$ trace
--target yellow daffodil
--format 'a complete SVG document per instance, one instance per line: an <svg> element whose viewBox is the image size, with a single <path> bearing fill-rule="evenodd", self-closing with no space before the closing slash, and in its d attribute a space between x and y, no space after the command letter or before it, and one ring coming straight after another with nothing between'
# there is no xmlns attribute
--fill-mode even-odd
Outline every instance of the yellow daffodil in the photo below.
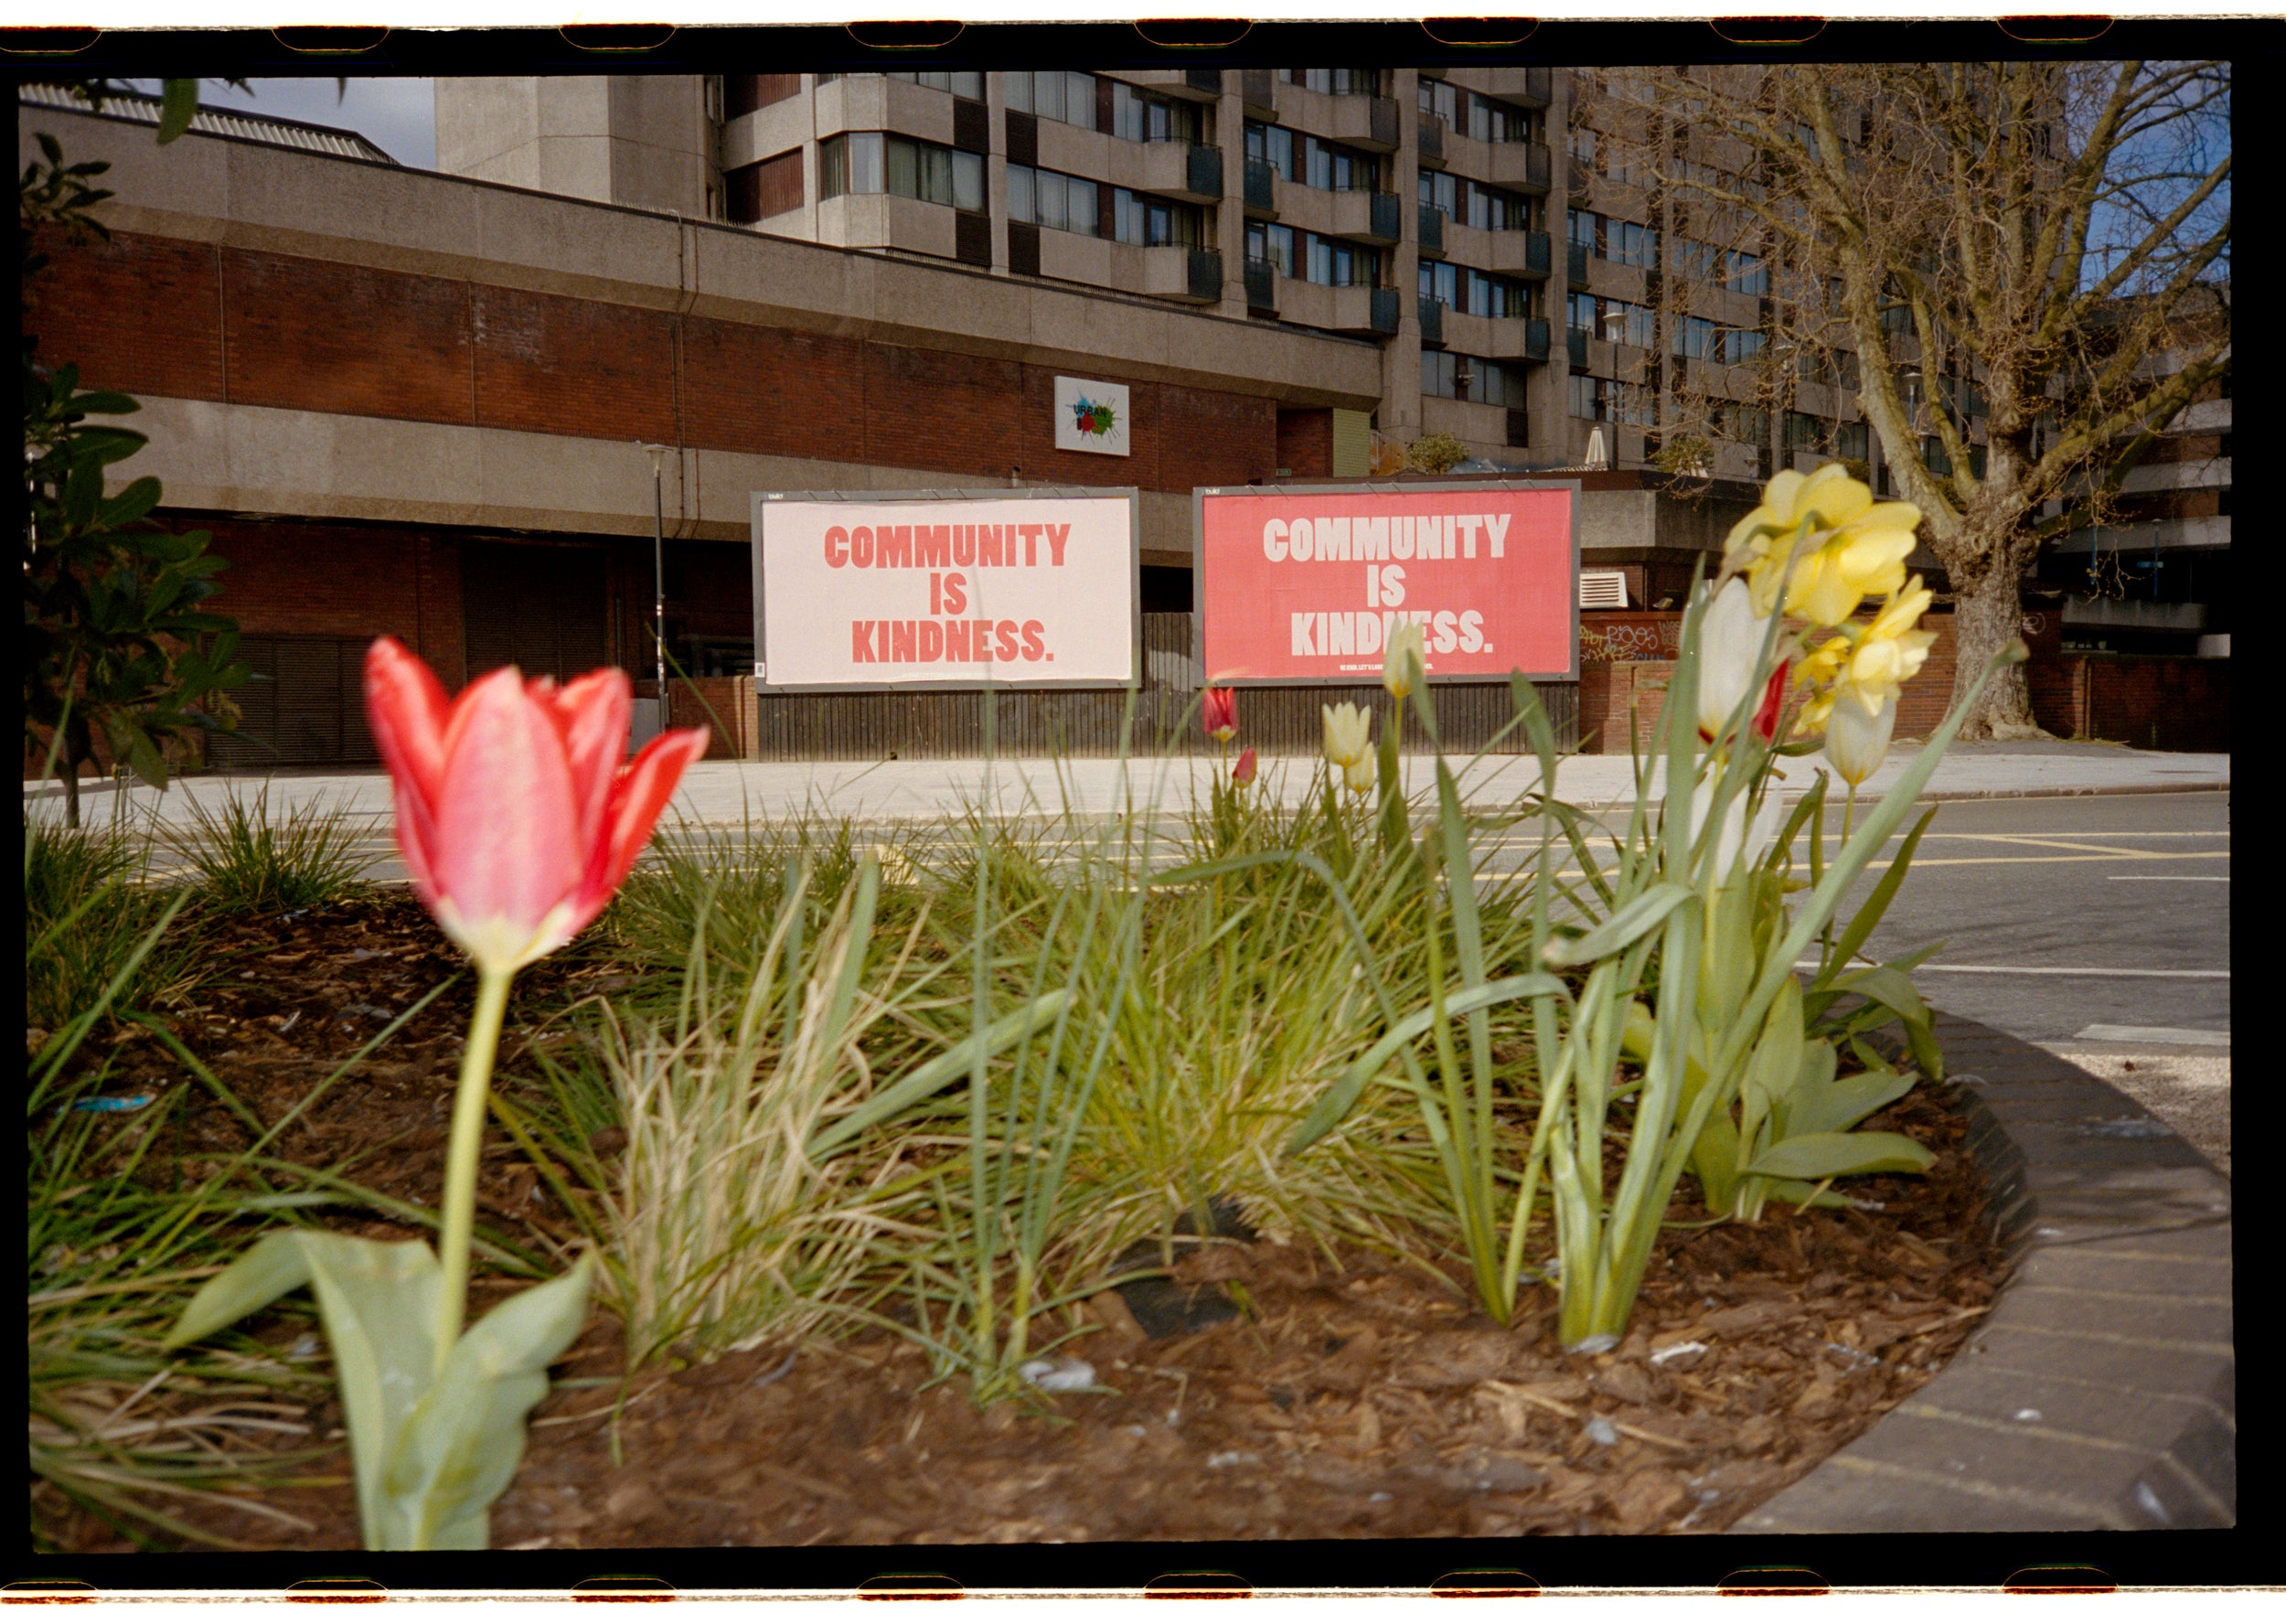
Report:
<svg viewBox="0 0 2286 1624"><path fill-rule="evenodd" d="M1836 682L1836 697L1848 696L1867 718L1877 714L1885 703L1895 700L1902 685L1919 670L1937 635L1914 629L1921 614L1929 607L1933 596L1916 575L1902 592L1894 592L1872 623L1854 635L1847 666Z"/></svg>
<svg viewBox="0 0 2286 1624"><path fill-rule="evenodd" d="M1392 627L1388 635L1384 660L1384 687L1400 702L1426 680L1426 649L1424 631L1418 623L1405 622Z"/></svg>
<svg viewBox="0 0 2286 1624"><path fill-rule="evenodd" d="M1810 690L1793 732L1798 737L1817 733L1824 725L1833 705L1836 682L1846 663L1853 645L1846 635L1830 638L1796 664L1794 678L1797 684Z"/></svg>
<svg viewBox="0 0 2286 1624"><path fill-rule="evenodd" d="M1808 475L1784 469L1767 485L1763 503L1735 526L1725 543L1724 573L1745 573L1752 589L1755 612L1766 615L1778 610L1782 593L1784 609L1819 625L1839 625L1869 593L1896 592L1904 582L1904 561L1912 550L1920 511L1909 503L1875 503L1869 486L1850 477L1841 464L1829 464Z"/></svg>
<svg viewBox="0 0 2286 1624"><path fill-rule="evenodd" d="M1328 762L1338 768L1346 769L1369 758L1371 748L1371 715L1353 703L1346 702L1340 706L1321 706L1323 721L1323 753Z"/></svg>

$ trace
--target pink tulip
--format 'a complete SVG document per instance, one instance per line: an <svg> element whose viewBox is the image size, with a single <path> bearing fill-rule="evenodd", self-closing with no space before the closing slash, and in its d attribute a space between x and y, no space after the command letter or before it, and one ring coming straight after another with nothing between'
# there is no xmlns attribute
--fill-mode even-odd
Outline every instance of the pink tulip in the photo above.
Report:
<svg viewBox="0 0 2286 1624"><path fill-rule="evenodd" d="M1234 784L1240 786L1250 785L1256 776L1257 761L1255 749L1249 747L1243 752L1233 770L1232 778Z"/></svg>
<svg viewBox="0 0 2286 1624"><path fill-rule="evenodd" d="M507 974L564 946L601 912L630 871L687 766L703 753L709 735L703 727L668 732L623 765L630 719L630 681L616 668L593 671L559 689L550 678L525 678L512 667L492 672L450 700L430 668L394 639L384 636L369 649L366 670L368 710L377 744L393 780L398 844L417 893L448 935L486 973Z"/></svg>
<svg viewBox="0 0 2286 1624"><path fill-rule="evenodd" d="M1234 689L1208 688L1203 692L1201 721L1203 731L1219 743L1226 743L1234 736L1238 727Z"/></svg>

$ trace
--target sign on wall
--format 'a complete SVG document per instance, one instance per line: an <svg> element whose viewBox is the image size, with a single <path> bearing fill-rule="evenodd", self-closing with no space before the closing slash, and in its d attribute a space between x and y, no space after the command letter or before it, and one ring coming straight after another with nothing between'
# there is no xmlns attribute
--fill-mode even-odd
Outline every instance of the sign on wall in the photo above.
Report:
<svg viewBox="0 0 2286 1624"><path fill-rule="evenodd" d="M1060 449L1124 456L1129 455L1129 390L1126 385L1058 376L1055 379L1055 445Z"/></svg>
<svg viewBox="0 0 2286 1624"><path fill-rule="evenodd" d="M1379 678L1389 630L1405 620L1422 624L1431 678L1498 678L1516 669L1536 678L1577 677L1576 483L1501 483L1370 488L1351 486L1250 487L1197 493L1199 554L1193 582L1202 668L1211 681L1357 683Z"/></svg>
<svg viewBox="0 0 2286 1624"><path fill-rule="evenodd" d="M1135 494L1042 492L813 495L754 494L753 502L757 681L771 688L1095 686L1131 682L1138 660L1138 518Z"/></svg>

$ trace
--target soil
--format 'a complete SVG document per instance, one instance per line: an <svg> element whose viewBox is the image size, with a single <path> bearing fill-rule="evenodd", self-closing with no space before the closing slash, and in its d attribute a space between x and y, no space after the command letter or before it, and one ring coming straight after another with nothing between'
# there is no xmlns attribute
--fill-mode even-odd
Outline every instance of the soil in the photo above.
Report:
<svg viewBox="0 0 2286 1624"><path fill-rule="evenodd" d="M1154 1339L1115 1292L1091 1299L1088 1333L1061 1350L1093 1364L1097 1389L977 1410L960 1379L935 1384L919 1348L892 1335L759 1348L688 1369L625 1371L618 1325L600 1314L556 1372L558 1386L534 1413L526 1461L492 1517L496 1548L545 1549L1718 1532L1856 1437L1940 1369L1987 1310L2006 1272L1953 1091L1926 1083L1864 1126L1907 1133L1938 1153L1928 1174L1853 1181L1878 1211L1769 1210L1761 1223L1689 1227L1704 1214L1680 1202L1654 1255L1629 1334L1609 1353L1568 1356L1555 1344L1554 1289L1535 1286L1511 1328L1478 1313L1464 1282L1376 1254L1217 1240L1177 1262L1176 1281L1246 1312ZM379 1023L443 978L457 960L409 897L303 919L250 924L227 944L248 983L209 989L177 1030L264 1121L273 1121ZM284 1155L317 1166L361 1149L356 1181L403 1200L433 1202L469 982L464 979L283 1137ZM209 1505L179 1509L228 1544L303 1549L355 1549L358 1527L345 1448L324 1483L276 1501L315 1527L283 1538L278 1524ZM487 1149L479 1221L567 1238L529 1163L504 1142ZM504 1069L538 1015L605 982L610 967L570 954L526 976L510 1016ZM228 1154L247 1131L222 1106L199 1104L165 1127L187 1155ZM178 1081L183 1068L146 1038L125 1041L111 1080ZM108 1526L50 1503L42 1521L77 1551L132 1548ZM331 1401L315 1407L300 1444L341 1437ZM479 1281L475 1309L520 1283ZM361 1233L397 1236L414 1232L375 1219Z"/></svg>

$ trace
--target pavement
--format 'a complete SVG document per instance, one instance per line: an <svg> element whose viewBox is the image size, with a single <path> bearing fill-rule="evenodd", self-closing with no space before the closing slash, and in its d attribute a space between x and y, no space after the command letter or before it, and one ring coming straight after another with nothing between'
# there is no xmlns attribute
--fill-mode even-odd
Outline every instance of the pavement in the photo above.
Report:
<svg viewBox="0 0 2286 1624"><path fill-rule="evenodd" d="M1127 805L1181 807L1223 770L1217 756L1116 759L1000 759L987 768L976 760L895 760L874 762L701 762L688 772L672 805L672 814L693 823L721 828L813 814L881 823L931 821L982 803L1005 816L1114 813ZM1948 751L1925 793L1931 799L2069 796L2229 787L2229 756L2148 752L2093 743L2056 742L1956 743ZM278 773L269 780L272 816L318 804L358 816L386 815L390 806L386 775L370 771ZM1573 755L1558 761L1557 797L1588 808L1622 804L1634 794L1634 764L1626 756ZM1510 805L1540 786L1536 758L1504 755L1453 764L1472 808ZM136 784L124 792L134 813L178 826L187 820L188 801L212 807L261 780L219 775L181 779L164 795ZM1296 806L1308 795L1317 763L1313 756L1264 760L1256 792ZM1860 792L1860 802L1879 797L1908 767L1913 751L1901 743ZM1423 755L1403 761L1408 792L1434 785L1434 761ZM1788 782L1807 787L1824 758L1815 753L1783 764ZM91 810L101 810L120 792L108 781L83 790ZM58 799L57 785L26 785L27 799Z"/></svg>

